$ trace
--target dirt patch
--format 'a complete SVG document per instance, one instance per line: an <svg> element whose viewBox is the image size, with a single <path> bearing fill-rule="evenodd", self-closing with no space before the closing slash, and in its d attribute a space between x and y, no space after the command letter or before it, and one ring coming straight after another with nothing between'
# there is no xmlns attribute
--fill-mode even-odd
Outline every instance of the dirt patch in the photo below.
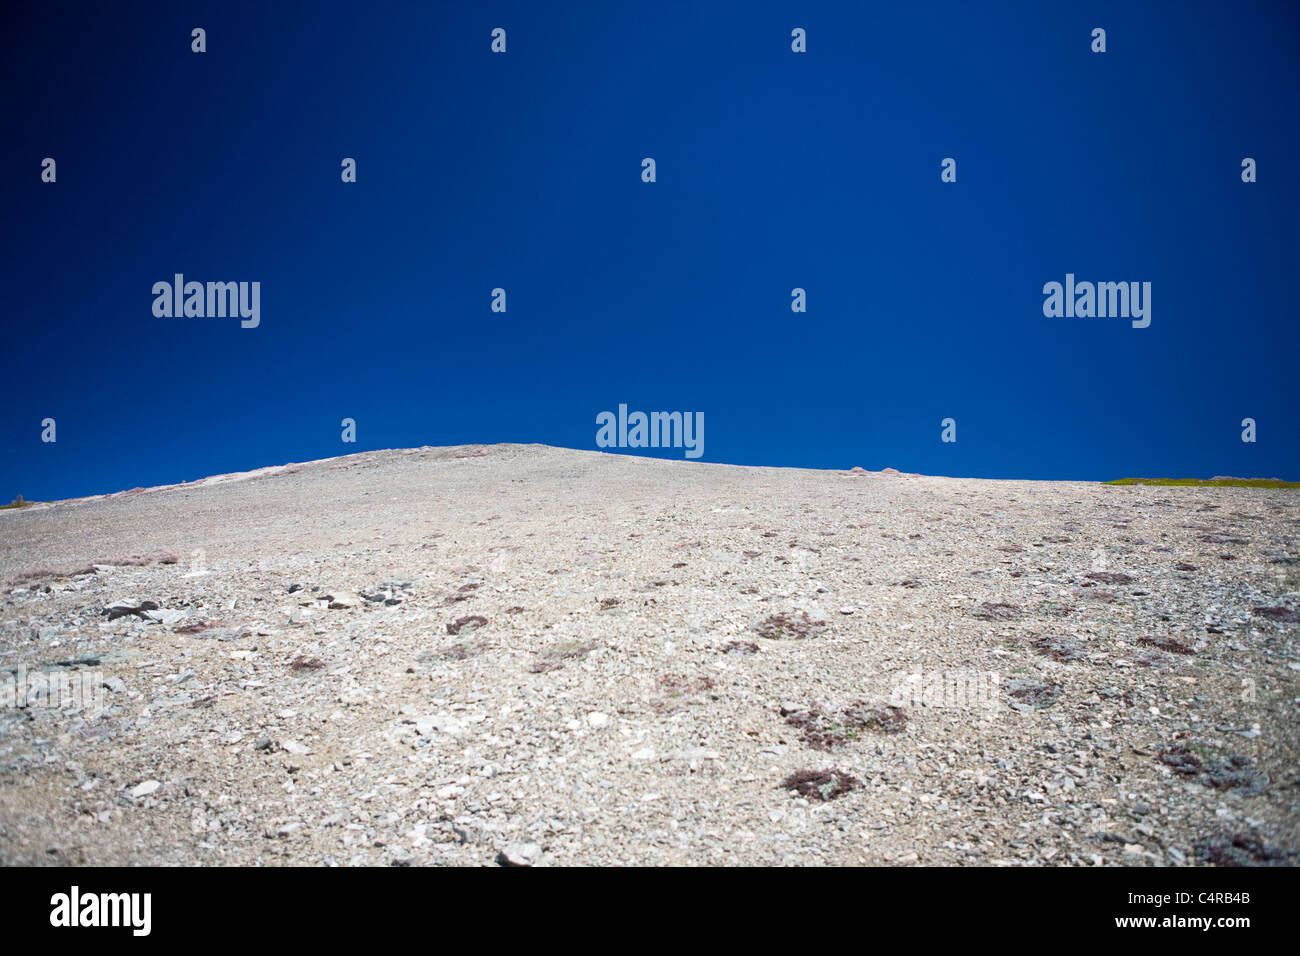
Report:
<svg viewBox="0 0 1300 956"><path fill-rule="evenodd" d="M837 768L820 770L802 769L788 776L780 783L783 789L797 791L801 796L820 800L824 802L841 797L859 786L860 782L850 774Z"/></svg>
<svg viewBox="0 0 1300 956"><path fill-rule="evenodd" d="M561 644L544 650L539 653L530 667L530 671L534 673L545 673L561 669L567 661L582 660L599 645L592 643L583 643L574 641Z"/></svg>
<svg viewBox="0 0 1300 956"><path fill-rule="evenodd" d="M812 620L806 611L775 613L753 628L760 637L768 639L803 639L820 636L826 626L826 622Z"/></svg>
<svg viewBox="0 0 1300 956"><path fill-rule="evenodd" d="M1215 544L1227 544L1244 545L1249 543L1248 539L1232 536L1217 534L1208 534L1199 536L1198 540L1206 543Z"/></svg>
<svg viewBox="0 0 1300 956"><path fill-rule="evenodd" d="M1300 611L1280 606L1273 607L1257 607L1252 609L1252 613L1270 620L1281 622L1292 623L1300 622Z"/></svg>
<svg viewBox="0 0 1300 956"><path fill-rule="evenodd" d="M1038 637L1033 643L1036 651L1040 654L1061 662L1069 662L1081 659L1083 655L1082 645L1077 639L1068 636L1062 635L1045 634Z"/></svg>
<svg viewBox="0 0 1300 956"><path fill-rule="evenodd" d="M1012 604L997 602L984 602L974 613L975 618L988 621L1007 621L1016 619L1022 616L1023 612L1021 608Z"/></svg>
<svg viewBox="0 0 1300 956"><path fill-rule="evenodd" d="M1248 758L1238 753L1224 755L1208 754L1204 756L1184 744L1175 744L1160 751L1157 759L1179 775L1195 778L1200 783L1222 790L1242 791L1249 795L1256 795L1264 792L1271 782L1268 776L1255 768Z"/></svg>
<svg viewBox="0 0 1300 956"><path fill-rule="evenodd" d="M460 642L450 646L441 652L440 659L446 661L463 661L479 655L484 652L486 646L477 642Z"/></svg>
<svg viewBox="0 0 1300 956"><path fill-rule="evenodd" d="M701 702L701 698L709 693L716 685L716 680L706 676L689 677L681 674L671 673L658 676L656 683L656 693L651 702L652 707L659 713L672 713L686 708L693 704Z"/></svg>
<svg viewBox="0 0 1300 956"><path fill-rule="evenodd" d="M816 703L806 710L786 714L786 723L800 732L800 737L807 746L827 752L859 738L864 730L890 734L902 732L907 726L907 714L902 708L890 705L875 705L859 700L837 711L825 712Z"/></svg>
<svg viewBox="0 0 1300 956"><path fill-rule="evenodd" d="M440 606L446 607L469 600L476 595L472 594L481 586L477 583L469 583L459 587L456 591L444 598Z"/></svg>
<svg viewBox="0 0 1300 956"><path fill-rule="evenodd" d="M471 631L484 626L489 622L486 618L480 615L467 615L447 624L446 628L448 635L458 635L463 631Z"/></svg>
<svg viewBox="0 0 1300 956"><path fill-rule="evenodd" d="M1168 636L1159 636L1145 635L1138 638L1139 643L1157 648L1170 653L1185 655L1192 655L1196 652L1188 645L1179 639Z"/></svg>
<svg viewBox="0 0 1300 956"><path fill-rule="evenodd" d="M721 648L721 653L727 654L750 655L755 654L759 652L759 645L750 641L731 640Z"/></svg>
<svg viewBox="0 0 1300 956"><path fill-rule="evenodd" d="M1195 849L1197 860L1220 866L1277 866L1288 865L1288 854L1283 850L1267 845L1251 834L1238 832L1219 834L1197 844Z"/></svg>
<svg viewBox="0 0 1300 956"><path fill-rule="evenodd" d="M1004 686L1008 695L1023 705L1039 708L1048 708L1056 703L1062 692L1061 686L1058 682L1020 678L1015 678L1005 682Z"/></svg>

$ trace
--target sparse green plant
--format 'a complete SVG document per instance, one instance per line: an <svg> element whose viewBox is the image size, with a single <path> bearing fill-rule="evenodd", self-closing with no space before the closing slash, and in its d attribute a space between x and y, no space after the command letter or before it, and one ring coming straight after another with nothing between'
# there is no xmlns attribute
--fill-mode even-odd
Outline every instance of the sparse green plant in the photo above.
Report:
<svg viewBox="0 0 1300 956"><path fill-rule="evenodd" d="M1251 479L1225 478L1204 480L1200 479L1140 478L1123 478L1102 483L1109 485L1127 486L1132 485L1161 486L1271 488L1300 488L1300 481L1286 481L1278 479Z"/></svg>

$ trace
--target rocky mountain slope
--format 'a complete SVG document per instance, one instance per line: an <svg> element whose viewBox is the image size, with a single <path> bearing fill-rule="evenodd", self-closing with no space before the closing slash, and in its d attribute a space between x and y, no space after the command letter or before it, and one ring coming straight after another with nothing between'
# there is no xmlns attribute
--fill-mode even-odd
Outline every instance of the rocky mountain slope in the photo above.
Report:
<svg viewBox="0 0 1300 956"><path fill-rule="evenodd" d="M1111 486L726 466L506 445L376 452L181 485L0 512L0 856L3 864L1067 864L1268 864L1300 862L1299 510L1293 490ZM95 692L52 706L74 678Z"/></svg>

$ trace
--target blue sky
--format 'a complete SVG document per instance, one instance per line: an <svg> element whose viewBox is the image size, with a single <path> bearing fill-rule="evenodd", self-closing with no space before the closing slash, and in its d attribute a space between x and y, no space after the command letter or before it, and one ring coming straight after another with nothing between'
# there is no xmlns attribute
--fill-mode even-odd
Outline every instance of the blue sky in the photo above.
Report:
<svg viewBox="0 0 1300 956"><path fill-rule="evenodd" d="M227 4L35 5L3 13L2 256L6 334L0 357L0 498L55 499L378 448L510 441L595 449L597 413L618 408L704 412L705 461L1013 478L1102 479L1127 475L1300 477L1296 374L1297 133L1299 14L1294 4L1122 3L432 3L273 5ZM1152 282L1152 323L1044 317L1042 285L1070 273L1080 280ZM260 281L262 322L153 316L152 285L179 272L196 281ZM1258 161L1258 183L1241 182L1242 157ZM342 158L357 159L357 183L340 182ZM807 313L790 312L792 288L807 289ZM808 53L790 51L792 28L807 30ZM490 52L492 28L507 30L507 53ZM207 30L207 53L190 52L193 27ZM944 157L957 160L957 183L939 181ZM1092 28L1107 30L1107 52L1090 52ZM41 183L42 158L56 158L57 182ZM641 182L642 158L656 159L657 182ZM355 419L357 443L341 442L341 419ZM1257 442L1240 441L1244 417L1257 420ZM507 312L489 310L495 287L507 291ZM44 418L56 419L57 442L40 441ZM957 442L939 440L946 417L957 421Z"/></svg>

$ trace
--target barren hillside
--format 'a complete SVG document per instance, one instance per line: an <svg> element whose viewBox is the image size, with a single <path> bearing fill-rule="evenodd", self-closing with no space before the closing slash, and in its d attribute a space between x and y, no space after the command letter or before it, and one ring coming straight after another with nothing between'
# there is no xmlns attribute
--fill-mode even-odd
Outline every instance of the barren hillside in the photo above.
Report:
<svg viewBox="0 0 1300 956"><path fill-rule="evenodd" d="M0 864L541 864L1168 864L1300 862L1298 498L1295 491L972 480L670 462L529 445L375 452L171 487L0 512L0 678L20 700L0 703ZM59 709L30 688L89 674L102 700Z"/></svg>

